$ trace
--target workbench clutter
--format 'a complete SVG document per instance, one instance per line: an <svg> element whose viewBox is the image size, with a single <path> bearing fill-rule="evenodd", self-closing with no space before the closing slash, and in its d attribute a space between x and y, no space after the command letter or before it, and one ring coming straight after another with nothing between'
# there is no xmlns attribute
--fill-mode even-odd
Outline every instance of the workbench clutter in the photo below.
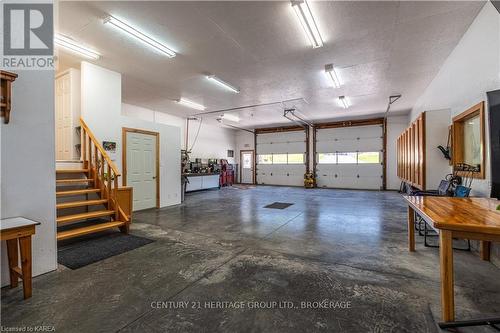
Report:
<svg viewBox="0 0 500 333"><path fill-rule="evenodd" d="M235 179L236 165L228 163L227 159L212 159L214 158L207 159L196 158L187 160L183 164L182 174L184 185L184 191L188 192L232 186Z"/></svg>

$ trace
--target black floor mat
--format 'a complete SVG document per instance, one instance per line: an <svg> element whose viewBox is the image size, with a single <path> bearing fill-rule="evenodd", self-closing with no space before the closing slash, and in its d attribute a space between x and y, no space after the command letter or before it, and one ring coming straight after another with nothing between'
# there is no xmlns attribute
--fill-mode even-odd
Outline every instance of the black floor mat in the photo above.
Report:
<svg viewBox="0 0 500 333"><path fill-rule="evenodd" d="M292 205L294 204L292 203L275 202L266 206L264 206L264 208L277 209L283 209L287 208Z"/></svg>
<svg viewBox="0 0 500 333"><path fill-rule="evenodd" d="M113 256L130 251L153 242L153 240L136 236L116 232L116 233L100 235L74 243L62 246L58 248L58 263L63 265L71 269L77 269Z"/></svg>

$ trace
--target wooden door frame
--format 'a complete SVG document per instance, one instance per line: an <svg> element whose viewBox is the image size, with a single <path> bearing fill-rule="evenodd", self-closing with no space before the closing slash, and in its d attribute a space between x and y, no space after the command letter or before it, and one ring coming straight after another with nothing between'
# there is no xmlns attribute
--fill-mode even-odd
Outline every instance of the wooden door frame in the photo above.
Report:
<svg viewBox="0 0 500 333"><path fill-rule="evenodd" d="M159 132L145 130L133 128L122 127L122 141L123 145L122 154L122 167L123 177L122 182L123 186L127 186L127 133L136 133L155 136L156 138L156 208L160 208L160 146L160 136Z"/></svg>
<svg viewBox="0 0 500 333"><path fill-rule="evenodd" d="M253 160L252 177L252 185L255 185L255 171L256 173L255 167L255 163L256 159L255 150L252 150L248 149L246 150L240 150L240 183L243 184L248 184L242 182L242 168L243 170L242 163L242 157L243 153L248 152L252 152L253 156Z"/></svg>

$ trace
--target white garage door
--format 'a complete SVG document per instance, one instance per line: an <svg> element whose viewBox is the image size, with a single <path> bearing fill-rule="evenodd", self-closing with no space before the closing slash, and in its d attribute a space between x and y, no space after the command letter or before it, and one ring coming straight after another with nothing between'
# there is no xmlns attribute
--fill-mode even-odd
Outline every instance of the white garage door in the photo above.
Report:
<svg viewBox="0 0 500 333"><path fill-rule="evenodd" d="M347 127L325 129L318 129L316 135L316 171L318 187L358 189L381 189L383 185L383 129L382 125L371 125L367 126Z"/></svg>
<svg viewBox="0 0 500 333"><path fill-rule="evenodd" d="M290 132L269 133L257 134L257 144L256 148L257 154L257 166L256 175L258 184L297 186L303 186L303 178L306 171L306 136L305 131L294 131Z"/></svg>

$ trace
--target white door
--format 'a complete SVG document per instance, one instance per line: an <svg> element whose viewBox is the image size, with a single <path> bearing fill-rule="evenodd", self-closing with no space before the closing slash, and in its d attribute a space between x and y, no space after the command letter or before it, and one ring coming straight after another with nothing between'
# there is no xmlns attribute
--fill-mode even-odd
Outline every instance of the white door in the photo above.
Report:
<svg viewBox="0 0 500 333"><path fill-rule="evenodd" d="M253 184L254 180L253 181L254 159L254 152L252 151L241 151L240 153L241 159L240 164L241 162L241 183L246 184Z"/></svg>
<svg viewBox="0 0 500 333"><path fill-rule="evenodd" d="M382 125L369 125L365 126L333 128L327 129L318 129L316 137L316 150L317 154L316 159L316 177L318 187L358 189L366 189L381 190L383 183L383 129Z"/></svg>
<svg viewBox="0 0 500 333"><path fill-rule="evenodd" d="M131 132L127 132L127 149L126 153L127 173L127 185L133 187L133 211L156 207L157 187L157 182L156 177L157 173L156 166L156 135Z"/></svg>
<svg viewBox="0 0 500 333"><path fill-rule="evenodd" d="M68 160L72 159L73 143L72 139L73 131L72 125L73 121L72 117L71 100L71 78L69 74L65 74L56 80L56 99L55 108L56 130L56 159L61 160Z"/></svg>

